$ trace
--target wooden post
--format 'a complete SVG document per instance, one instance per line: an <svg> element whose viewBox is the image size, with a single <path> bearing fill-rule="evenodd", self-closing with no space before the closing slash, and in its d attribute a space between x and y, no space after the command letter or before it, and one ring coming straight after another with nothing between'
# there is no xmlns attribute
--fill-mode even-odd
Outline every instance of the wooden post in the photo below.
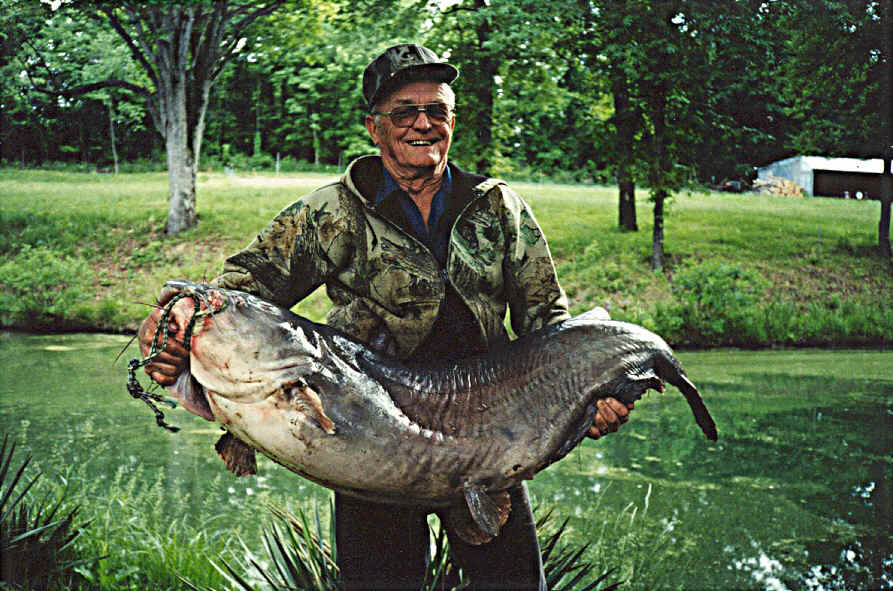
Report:
<svg viewBox="0 0 893 591"><path fill-rule="evenodd" d="M884 256L889 257L893 256L893 249L891 249L890 233L891 221L891 202L893 202L893 172L891 172L891 160L893 160L893 144L884 150L884 167L881 182L881 211L878 234L878 246L880 253ZM889 124L893 127L893 120Z"/></svg>

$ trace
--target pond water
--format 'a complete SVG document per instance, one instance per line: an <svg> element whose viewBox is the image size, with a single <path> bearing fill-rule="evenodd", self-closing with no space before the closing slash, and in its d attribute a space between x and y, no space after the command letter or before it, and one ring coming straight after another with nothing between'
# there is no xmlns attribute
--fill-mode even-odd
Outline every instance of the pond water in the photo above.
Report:
<svg viewBox="0 0 893 591"><path fill-rule="evenodd" d="M568 520L571 539L591 543L587 556L629 583L621 588L744 589L819 589L890 588L893 583L891 475L893 432L893 351L800 350L755 352L739 351L681 352L680 357L715 417L721 437L716 444L703 439L679 393L670 387L665 395L652 394L637 405L632 419L618 434L585 443L562 461L539 474L529 487L535 503ZM9 433L45 473L79 474L98 494L130 474L165 491L167 511L183 513L201 525L232 509L226 526L243 532L256 531L262 518L255 505L260 498L296 506L311 503L327 507L328 492L267 461L260 461L261 477L238 480L226 473L212 448L220 429L182 410L165 410L168 421L183 428L176 434L157 428L149 408L126 395L126 360L135 354L135 346L115 361L127 338L107 335L25 335L0 332L0 434Z"/></svg>

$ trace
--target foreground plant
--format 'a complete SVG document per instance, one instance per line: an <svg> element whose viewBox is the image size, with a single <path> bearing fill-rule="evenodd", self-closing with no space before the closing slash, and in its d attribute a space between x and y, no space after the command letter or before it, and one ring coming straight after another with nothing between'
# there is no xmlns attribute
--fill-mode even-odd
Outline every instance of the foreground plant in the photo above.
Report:
<svg viewBox="0 0 893 591"><path fill-rule="evenodd" d="M329 541L334 538L334 519L331 511L328 526L324 527L317 507L311 520L305 511L294 513L271 504L270 509L274 519L263 533L264 548L267 555L264 560L257 559L242 541L242 545L248 564L234 565L222 559L219 564L212 563L234 589L246 591L265 589L272 591L337 591L340 587L340 575L336 562L336 550ZM562 539L567 531L567 519L556 527L553 523L553 511L549 510L537 520L537 528L540 533L542 555L548 588L554 591L613 591L623 583L606 581L614 570L610 570L594 578L595 565L581 559L590 544L569 545ZM456 591L467 588L469 584L451 558L446 534L442 526L432 530L434 541L428 563L425 581L419 591L449 590ZM183 579L184 583L193 591L217 591L212 588L200 588Z"/></svg>
<svg viewBox="0 0 893 591"><path fill-rule="evenodd" d="M67 490L52 500L49 493L36 501L26 495L40 478L40 472L25 483L24 474L31 460L29 455L16 470L10 470L16 445L5 436L0 451L0 558L0 586L6 586L40 591L68 584L77 577L74 569L93 560L78 560L71 546L83 531L83 526L74 524L80 507L76 507L65 513L63 509Z"/></svg>

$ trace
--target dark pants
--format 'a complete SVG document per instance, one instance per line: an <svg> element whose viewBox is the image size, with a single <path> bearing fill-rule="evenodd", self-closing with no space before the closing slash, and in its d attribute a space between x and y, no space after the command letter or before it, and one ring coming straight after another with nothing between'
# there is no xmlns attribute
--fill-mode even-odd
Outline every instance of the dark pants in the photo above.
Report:
<svg viewBox="0 0 893 591"><path fill-rule="evenodd" d="M426 556L429 550L429 533L426 516L433 511L415 507L372 503L336 493L335 498L335 527L338 562L345 591L390 590L418 590L424 579ZM448 536L454 561L469 577L475 591L504 590L546 591L546 587L536 532L526 487L520 486L510 490L512 506L509 518L499 535L489 543L472 547L454 536Z"/></svg>

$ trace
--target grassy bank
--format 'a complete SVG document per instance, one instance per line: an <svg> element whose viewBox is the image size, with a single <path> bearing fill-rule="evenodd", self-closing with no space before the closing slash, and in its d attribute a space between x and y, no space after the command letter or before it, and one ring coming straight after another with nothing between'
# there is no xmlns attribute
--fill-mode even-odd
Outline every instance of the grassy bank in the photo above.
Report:
<svg viewBox="0 0 893 591"><path fill-rule="evenodd" d="M597 304L609 306L614 317L639 322L657 331L677 346L888 345L893 341L893 265L874 254L879 203L710 193L681 194L674 198L666 225L667 269L655 275L648 267L651 239L651 209L642 190L638 202L639 233L620 232L616 227L617 191L610 187L512 183L531 203L550 240L562 280L576 313ZM207 279L216 275L225 256L243 246L280 208L335 177L322 174L243 176L231 178L221 174L200 174L198 188L199 227L172 239L164 237L168 180L164 173L113 175L0 169L0 325L32 331L95 330L122 332L134 330L162 283L171 278ZM320 291L299 307L300 312L319 321L328 304Z"/></svg>

